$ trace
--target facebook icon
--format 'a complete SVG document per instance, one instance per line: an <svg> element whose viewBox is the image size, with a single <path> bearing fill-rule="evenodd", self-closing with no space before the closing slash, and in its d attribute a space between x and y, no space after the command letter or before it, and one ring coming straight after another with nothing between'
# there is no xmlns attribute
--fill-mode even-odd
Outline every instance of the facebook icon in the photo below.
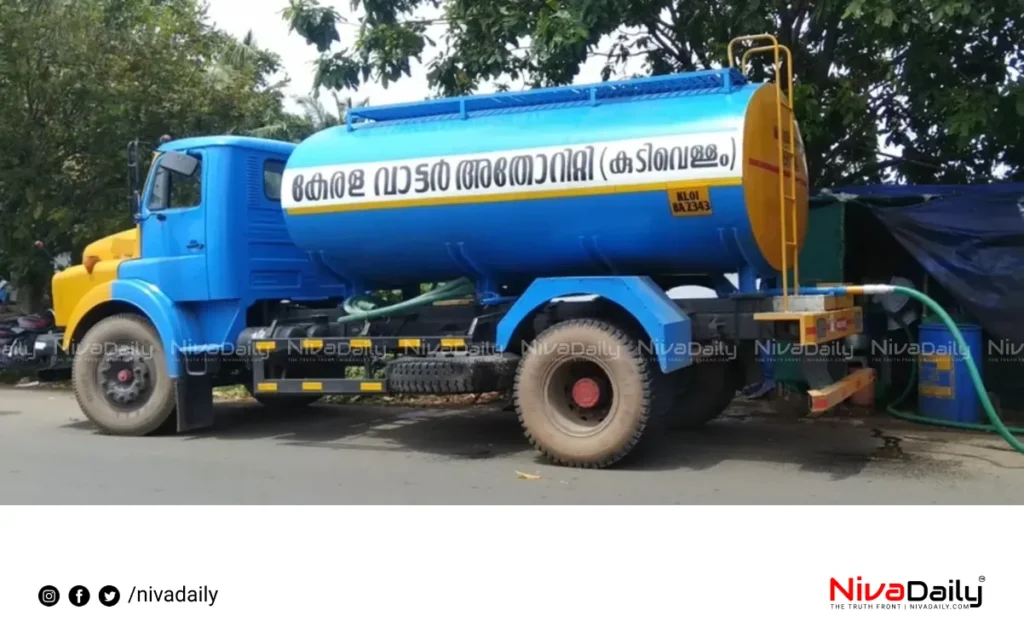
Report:
<svg viewBox="0 0 1024 633"><path fill-rule="evenodd" d="M74 606L81 607L88 603L90 599L90 592L86 587L79 585L72 588L69 593L69 599Z"/></svg>

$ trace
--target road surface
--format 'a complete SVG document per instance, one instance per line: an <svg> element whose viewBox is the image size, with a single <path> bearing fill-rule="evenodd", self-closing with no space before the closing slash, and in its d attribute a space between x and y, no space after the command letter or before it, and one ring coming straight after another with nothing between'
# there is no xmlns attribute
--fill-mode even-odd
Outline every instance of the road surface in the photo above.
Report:
<svg viewBox="0 0 1024 633"><path fill-rule="evenodd" d="M0 504L24 504L721 504L783 503L798 504L982 504L1017 503L1024 499L1024 458L991 435L941 432L898 423L849 418L810 422L786 420L742 403L702 432L673 434L643 461L626 469L584 471L551 466L536 458L521 433L514 415L489 406L451 410L349 405L319 405L280 417L252 402L220 402L216 427L188 436L123 438L101 435L83 417L67 391L0 387Z"/></svg>

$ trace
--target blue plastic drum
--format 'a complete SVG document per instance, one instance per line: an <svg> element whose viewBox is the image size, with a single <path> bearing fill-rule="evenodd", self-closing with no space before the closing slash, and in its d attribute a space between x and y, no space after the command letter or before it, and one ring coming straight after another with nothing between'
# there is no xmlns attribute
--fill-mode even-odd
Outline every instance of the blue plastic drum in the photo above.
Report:
<svg viewBox="0 0 1024 633"><path fill-rule="evenodd" d="M920 351L919 356L918 406L920 415L951 422L978 423L981 411L980 400L969 373L967 358L972 358L980 373L982 366L982 328L972 325L958 325L967 345L967 349L961 349L949 329L942 323L921 324L919 338Z"/></svg>

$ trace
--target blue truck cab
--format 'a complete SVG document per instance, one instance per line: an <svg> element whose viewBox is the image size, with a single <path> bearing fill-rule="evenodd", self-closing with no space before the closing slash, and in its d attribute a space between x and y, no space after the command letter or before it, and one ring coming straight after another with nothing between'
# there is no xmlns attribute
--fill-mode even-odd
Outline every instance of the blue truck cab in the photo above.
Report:
<svg viewBox="0 0 1024 633"><path fill-rule="evenodd" d="M92 372L105 375L88 382L80 371L76 383L79 400L88 403L111 399L119 405L109 423L125 419L132 404L153 394L154 389L183 393L188 359L230 352L242 330L254 319L249 310L265 301L319 299L342 294L337 281L320 274L309 256L291 242L284 227L280 199L281 176L294 144L259 139L223 136L174 140L157 147L148 176L137 195L134 228L90 244L83 253L83 263L56 274L52 282L55 319L64 330L63 346L79 361L93 358ZM148 350L142 340L118 350L99 350L99 334L93 328L102 322L132 328L149 328L156 339ZM191 399L204 400L192 393Z"/></svg>
<svg viewBox="0 0 1024 633"><path fill-rule="evenodd" d="M724 410L741 387L759 380L759 341L776 339L819 345L861 332L860 310L849 297L757 292L757 278L793 267L803 237L807 199L806 165L789 98L774 84L754 85L732 68L638 80L352 109L345 124L296 144L223 135L161 142L144 181L139 176L138 144L128 146L133 227L87 246L81 263L57 274L53 281L54 312L73 362L73 385L84 415L109 434L141 436L170 426L184 433L213 424L213 387L242 383L262 405L295 408L330 394L419 394L508 393L531 443L556 463L594 468L614 465L662 428L704 425ZM805 367L808 388L797 395L810 411L825 411L867 386L872 375L830 362ZM718 298L674 299L667 290L690 283L715 288ZM738 273L738 289L723 276Z"/></svg>

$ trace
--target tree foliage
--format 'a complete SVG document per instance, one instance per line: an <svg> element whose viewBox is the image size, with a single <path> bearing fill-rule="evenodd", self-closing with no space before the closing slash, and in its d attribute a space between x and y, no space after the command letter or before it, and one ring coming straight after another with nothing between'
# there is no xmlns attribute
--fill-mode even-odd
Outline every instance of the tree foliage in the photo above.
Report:
<svg viewBox="0 0 1024 633"><path fill-rule="evenodd" d="M343 98L333 90L330 94L334 105L333 110L324 105L320 91L316 92L295 98L296 104L301 110L301 114L284 113L277 121L249 131L250 135L263 138L273 138L298 142L314 133L342 124L346 121L347 113L350 108L368 105L368 99L364 99L354 104L351 96Z"/></svg>
<svg viewBox="0 0 1024 633"><path fill-rule="evenodd" d="M269 83L279 64L276 56L257 47L250 37L240 41L210 27L198 0L3 0L0 4L0 168L0 277L13 275L24 289L46 287L50 272L47 262L31 246L39 238L55 252L70 250L76 253L87 243L103 235L130 226L125 163L125 145L135 137L152 146L163 133L178 137L219 133L242 133L283 117L281 86Z"/></svg>
<svg viewBox="0 0 1024 633"><path fill-rule="evenodd" d="M387 85L409 75L411 59L428 64L430 85L441 96L468 94L491 82L503 90L511 81L529 87L572 83L589 56L605 59L603 77L621 76L627 68L639 66L642 74L661 74L718 67L727 62L726 45L733 36L769 32L794 51L797 115L802 124L814 186L823 187L891 179L919 183L988 181L1001 171L1004 178L1024 179L1024 61L1020 48L1024 38L1024 0L711 0L704 2L672 0L351 0L363 15L353 29L339 29L346 21L336 10L312 0L292 0L284 15L293 29L319 51L316 85L334 89L353 89L370 80ZM754 79L770 78L763 57L750 68ZM879 138L902 151L902 158L879 153ZM441 42L431 40L431 26L444 24ZM436 43L439 53L431 59L422 58Z"/></svg>

